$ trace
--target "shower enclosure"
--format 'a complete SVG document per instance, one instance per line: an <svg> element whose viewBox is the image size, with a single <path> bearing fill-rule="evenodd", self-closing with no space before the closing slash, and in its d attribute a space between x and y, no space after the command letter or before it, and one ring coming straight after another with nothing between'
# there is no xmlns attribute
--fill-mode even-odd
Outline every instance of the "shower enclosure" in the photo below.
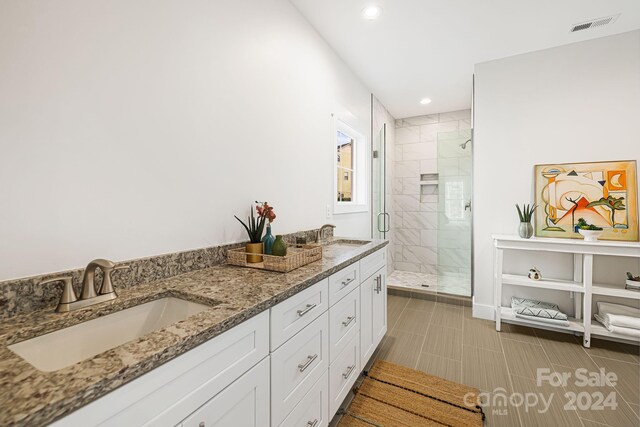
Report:
<svg viewBox="0 0 640 427"><path fill-rule="evenodd" d="M392 191L393 197L392 225L393 273L389 276L388 287L421 292L444 294L466 297L472 296L472 170L473 134L470 128L471 114L469 110L410 118L396 121L394 150Z"/></svg>

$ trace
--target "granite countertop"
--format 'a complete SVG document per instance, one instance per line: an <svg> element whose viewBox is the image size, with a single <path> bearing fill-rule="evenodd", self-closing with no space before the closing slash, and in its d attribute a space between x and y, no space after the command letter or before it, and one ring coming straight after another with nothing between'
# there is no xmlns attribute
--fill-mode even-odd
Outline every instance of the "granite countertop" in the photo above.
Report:
<svg viewBox="0 0 640 427"><path fill-rule="evenodd" d="M68 414L149 371L203 343L299 292L348 265L385 246L388 242L379 240L355 241L333 237L323 249L323 259L285 274L248 268L221 265L118 291L119 297L115 300L69 313L59 314L47 309L7 319L0 326L0 425L45 425ZM211 308L165 328L148 334L91 358L54 372L39 371L7 347L12 344L166 296L172 296L207 305Z"/></svg>

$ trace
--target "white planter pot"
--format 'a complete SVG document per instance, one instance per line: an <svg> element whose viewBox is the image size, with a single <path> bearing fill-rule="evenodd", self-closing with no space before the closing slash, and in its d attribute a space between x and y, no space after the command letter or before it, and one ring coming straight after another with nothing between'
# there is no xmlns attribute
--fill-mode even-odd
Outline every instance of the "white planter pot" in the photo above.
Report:
<svg viewBox="0 0 640 427"><path fill-rule="evenodd" d="M599 237L603 232L603 230L587 230L579 229L578 232L584 237L584 241L597 241Z"/></svg>

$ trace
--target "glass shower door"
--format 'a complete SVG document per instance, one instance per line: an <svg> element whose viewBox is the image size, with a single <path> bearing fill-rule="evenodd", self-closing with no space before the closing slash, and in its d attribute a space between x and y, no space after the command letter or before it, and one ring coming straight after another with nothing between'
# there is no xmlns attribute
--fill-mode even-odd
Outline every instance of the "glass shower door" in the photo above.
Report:
<svg viewBox="0 0 640 427"><path fill-rule="evenodd" d="M374 134L372 145L372 237L375 239L386 239L388 233L390 229L390 217L386 210L386 184L385 180L386 170L386 124L383 124L380 130Z"/></svg>
<svg viewBox="0 0 640 427"><path fill-rule="evenodd" d="M472 182L472 152L471 129L449 132L439 133L437 137L438 161L438 231L437 236L438 246L438 260L437 264L438 280L437 288L439 293L471 296L471 264Z"/></svg>

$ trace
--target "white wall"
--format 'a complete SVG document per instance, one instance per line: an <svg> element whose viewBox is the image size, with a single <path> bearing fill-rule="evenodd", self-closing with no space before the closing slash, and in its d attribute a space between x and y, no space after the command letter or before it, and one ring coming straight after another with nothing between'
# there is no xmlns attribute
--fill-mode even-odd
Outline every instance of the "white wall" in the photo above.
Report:
<svg viewBox="0 0 640 427"><path fill-rule="evenodd" d="M233 215L245 216L253 200L269 200L279 216L273 226L277 234L316 227L327 221L325 207L333 201L333 150L330 115L332 111L368 136L370 127L370 93L287 0L189 1L111 0L107 2L22 0L0 3L0 280L84 266L91 259L99 257L121 260L241 240L245 238ZM332 218L339 234L366 237L370 236L370 213Z"/></svg>
<svg viewBox="0 0 640 427"><path fill-rule="evenodd" d="M627 159L640 159L639 121L640 117L640 30L622 34L479 64L475 68L474 141L474 269L474 315L481 313L481 305L492 305L492 234L517 234L518 220L513 204L533 201L533 165L538 164ZM522 273L535 264L548 277L571 278L571 260L565 256L525 258L520 254L507 254L505 262ZM615 264L602 257L596 260L596 279L606 283L624 283L623 274L628 269L640 269L639 263L628 259ZM567 293L556 293L535 294L540 298L555 299L565 310L572 312Z"/></svg>

